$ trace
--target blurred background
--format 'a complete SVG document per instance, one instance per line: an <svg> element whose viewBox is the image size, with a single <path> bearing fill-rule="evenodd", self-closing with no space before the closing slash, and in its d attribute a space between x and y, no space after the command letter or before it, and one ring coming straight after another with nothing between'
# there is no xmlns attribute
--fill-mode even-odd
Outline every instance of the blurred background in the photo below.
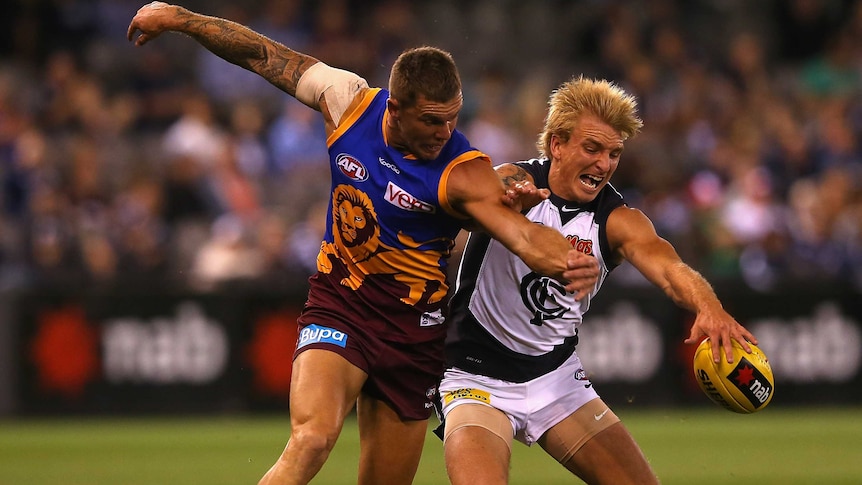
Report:
<svg viewBox="0 0 862 485"><path fill-rule="evenodd" d="M322 236L329 182L323 127L319 115L259 78L212 55L189 38L169 33L139 49L126 40L126 28L142 2L125 0L5 0L0 7L0 415L181 412L236 412L285 409L295 325ZM498 163L532 158L550 90L575 75L609 78L638 97L645 130L629 142L613 182L630 204L645 211L685 260L709 279L730 311L756 334L774 366L778 390L772 406L803 404L859 404L862 400L862 142L862 2L854 0L580 0L426 0L188 0L184 7L240 22L292 48L365 76L372 86L385 86L392 61L404 48L428 43L451 51L462 72L466 103L458 128ZM690 377L691 348L681 345L692 319L625 265L615 272L582 327L583 356L607 400L648 405L710 405Z"/></svg>

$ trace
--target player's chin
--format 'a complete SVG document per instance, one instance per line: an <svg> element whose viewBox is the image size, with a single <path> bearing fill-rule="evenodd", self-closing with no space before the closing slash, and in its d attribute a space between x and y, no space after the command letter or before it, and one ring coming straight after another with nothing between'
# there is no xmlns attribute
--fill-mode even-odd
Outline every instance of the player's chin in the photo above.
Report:
<svg viewBox="0 0 862 485"><path fill-rule="evenodd" d="M596 199L596 198L600 190L585 190L576 190L574 200L570 201L580 204L586 204L591 202Z"/></svg>
<svg viewBox="0 0 862 485"><path fill-rule="evenodd" d="M429 160L433 160L437 159L442 151L442 146L437 145L432 147L423 147L420 154L423 159Z"/></svg>

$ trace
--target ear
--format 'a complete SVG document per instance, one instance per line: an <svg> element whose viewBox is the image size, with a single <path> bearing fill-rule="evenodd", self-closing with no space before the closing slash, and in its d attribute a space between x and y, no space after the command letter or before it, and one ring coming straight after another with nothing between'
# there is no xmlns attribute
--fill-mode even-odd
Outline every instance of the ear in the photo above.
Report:
<svg viewBox="0 0 862 485"><path fill-rule="evenodd" d="M391 97L387 99L387 111L389 112L390 118L395 119L393 120L398 120L400 113L400 108L397 100Z"/></svg>
<svg viewBox="0 0 862 485"><path fill-rule="evenodd" d="M551 159L561 159L561 149L562 141L559 136L555 135L551 135L550 146L550 154Z"/></svg>

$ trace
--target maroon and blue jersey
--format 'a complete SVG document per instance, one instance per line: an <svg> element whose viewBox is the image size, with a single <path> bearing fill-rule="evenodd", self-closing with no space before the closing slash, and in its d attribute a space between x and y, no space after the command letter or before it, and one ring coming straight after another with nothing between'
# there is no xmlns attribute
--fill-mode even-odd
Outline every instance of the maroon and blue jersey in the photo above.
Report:
<svg viewBox="0 0 862 485"><path fill-rule="evenodd" d="M446 274L447 260L464 219L457 214L448 201L446 187L449 174L457 164L477 158L489 158L474 148L460 132L455 131L436 160L421 160L389 146L385 137L387 91L377 88L367 90L358 106L344 117L341 124L327 139L332 175L332 190L327 219L327 228L317 262L318 271L310 280L311 286L306 311L300 319L301 326L312 324L322 317L353 323L354 327L392 342L425 342L444 338L443 306L448 289Z"/></svg>

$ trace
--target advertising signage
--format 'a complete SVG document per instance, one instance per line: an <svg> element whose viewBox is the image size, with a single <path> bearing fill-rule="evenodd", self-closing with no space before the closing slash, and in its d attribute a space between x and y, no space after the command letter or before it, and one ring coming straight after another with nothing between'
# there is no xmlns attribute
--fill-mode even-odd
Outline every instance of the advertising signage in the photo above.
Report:
<svg viewBox="0 0 862 485"><path fill-rule="evenodd" d="M0 334L0 348L13 350L0 356L6 376L0 382L6 400L1 413L38 414L85 413L95 414L248 412L287 409L292 357L297 339L296 321L306 294L280 294L68 293L46 292L17 296L4 304L5 320L13 326ZM801 291L797 294L766 295L746 293L720 295L729 312L756 334L771 364L776 382L773 406L797 404L850 404L862 401L862 300L853 294L817 294ZM691 365L695 345L684 345L694 316L672 304L664 295L650 288L608 292L594 302L580 329L578 351L588 375L608 403L650 406L711 405L695 384Z"/></svg>

